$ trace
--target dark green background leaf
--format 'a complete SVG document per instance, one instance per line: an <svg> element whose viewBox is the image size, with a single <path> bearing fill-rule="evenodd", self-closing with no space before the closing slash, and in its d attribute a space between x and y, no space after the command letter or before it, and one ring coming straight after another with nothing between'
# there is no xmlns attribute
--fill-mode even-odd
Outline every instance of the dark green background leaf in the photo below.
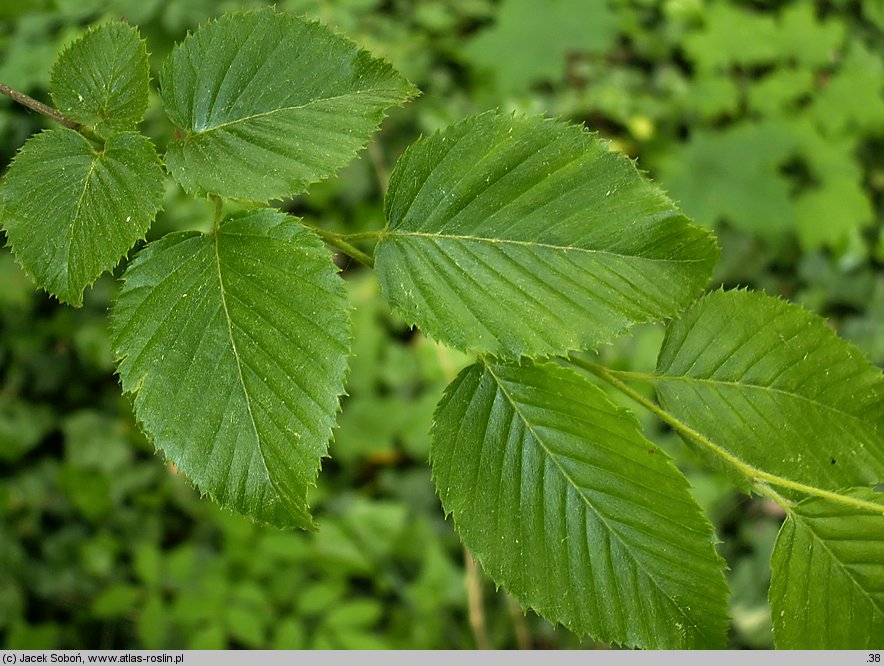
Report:
<svg viewBox="0 0 884 666"><path fill-rule="evenodd" d="M481 71L489 71L498 87L507 92L525 90L538 80L559 81L565 77L569 54L576 52L603 52L610 48L616 37L616 20L606 2L587 2L583 0L546 0L540 12L535 0L505 0L499 4L496 23L480 33L465 46L464 54Z"/></svg>
<svg viewBox="0 0 884 666"><path fill-rule="evenodd" d="M684 146L671 152L660 164L662 180L692 218L711 227L723 220L744 231L770 237L775 237L793 229L796 222L790 203L790 184L782 177L781 169L796 150L797 137L790 127L774 123L752 124L731 127L726 131L696 132Z"/></svg>

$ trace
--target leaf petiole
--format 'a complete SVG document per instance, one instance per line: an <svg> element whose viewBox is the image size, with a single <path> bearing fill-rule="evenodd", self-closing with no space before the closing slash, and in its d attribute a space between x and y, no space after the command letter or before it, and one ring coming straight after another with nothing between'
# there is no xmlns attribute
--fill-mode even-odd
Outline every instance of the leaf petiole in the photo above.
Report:
<svg viewBox="0 0 884 666"><path fill-rule="evenodd" d="M374 231L358 232L354 233L340 234L340 237L348 241L354 241L352 242L371 240L376 240L385 235L385 231L381 230L376 230Z"/></svg>
<svg viewBox="0 0 884 666"><path fill-rule="evenodd" d="M351 240L359 240L353 236L362 236L365 234L360 234L344 235L329 231L313 225L306 224L306 226L314 232L328 244L340 250L358 262L370 268L374 267L374 258L356 247L349 242Z"/></svg>

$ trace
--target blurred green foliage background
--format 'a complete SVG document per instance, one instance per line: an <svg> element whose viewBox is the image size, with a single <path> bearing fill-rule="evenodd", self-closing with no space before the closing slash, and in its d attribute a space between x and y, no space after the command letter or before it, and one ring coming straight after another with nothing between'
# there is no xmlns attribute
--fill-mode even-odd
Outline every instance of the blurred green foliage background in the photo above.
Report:
<svg viewBox="0 0 884 666"><path fill-rule="evenodd" d="M317 533L285 533L253 525L204 501L140 434L114 375L105 318L117 288L111 275L98 281L80 310L62 307L34 289L6 250L0 250L0 648L334 648L597 647L522 611L484 576L466 573L464 552L435 497L426 460L432 411L445 385L468 359L435 344L390 315L369 272L340 261L352 295L356 343L339 429L314 499L321 528ZM334 230L355 231L382 227L382 190L396 158L410 141L471 113L491 108L559 116L582 122L610 140L612 147L634 157L699 223L715 227L724 251L714 285L748 285L786 296L820 313L879 364L884 363L884 228L880 219L884 187L883 0L279 0L278 8L322 19L393 63L424 91L420 99L388 118L378 139L351 166L285 207ZM4 0L0 5L0 81L45 100L50 67L57 52L87 24L123 17L142 29L156 68L177 40L212 15L258 3L228 0ZM730 570L733 647L771 647L767 560L782 516L774 506L740 496L719 475L701 468L674 436L643 415L649 434L676 458L716 525ZM660 326L646 326L599 355L614 367L650 370L662 335ZM170 183L164 208L150 235L206 226L211 218L207 203L188 199ZM0 102L0 163L6 164L26 138L48 122L3 98ZM145 125L162 148L172 129L155 99Z"/></svg>

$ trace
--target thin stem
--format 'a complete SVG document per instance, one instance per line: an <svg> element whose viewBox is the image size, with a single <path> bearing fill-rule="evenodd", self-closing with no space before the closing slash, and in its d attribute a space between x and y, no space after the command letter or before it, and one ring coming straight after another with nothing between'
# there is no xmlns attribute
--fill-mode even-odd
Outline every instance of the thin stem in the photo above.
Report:
<svg viewBox="0 0 884 666"><path fill-rule="evenodd" d="M469 620L477 649L486 650L490 648L487 632L483 607L483 599L481 573L470 552L464 547L464 558L466 570L466 577L465 582L467 591L469 611Z"/></svg>
<svg viewBox="0 0 884 666"><path fill-rule="evenodd" d="M56 109L45 104L0 82L0 93L4 94L20 104L69 128L75 130L79 130L82 125L68 118Z"/></svg>
<svg viewBox="0 0 884 666"><path fill-rule="evenodd" d="M517 646L519 650L528 650L532 649L532 645L531 638L525 618L524 612L519 604L511 595L507 594L508 607L513 621L514 631Z"/></svg>
<svg viewBox="0 0 884 666"><path fill-rule="evenodd" d="M376 141L371 141L367 147L369 157L373 165L376 175L380 191L382 196L386 196L389 184L390 176L390 171L386 164L380 144Z"/></svg>
<svg viewBox="0 0 884 666"><path fill-rule="evenodd" d="M101 140L89 127L76 122L66 116L56 109L33 98L26 94L12 88L5 84L0 83L0 93L9 97L18 103L50 119L55 121L68 128L76 131L93 140Z"/></svg>
<svg viewBox="0 0 884 666"><path fill-rule="evenodd" d="M674 416L624 383L606 368L580 358L570 357L569 362L595 375L643 406L675 430L690 438L703 447L728 462L755 485L758 493L775 500L788 510L793 504L766 485L770 484L783 488L788 488L809 495L824 498L837 503L868 511L884 514L884 508L877 504L789 480L756 468L744 462ZM635 377L641 373L632 373Z"/></svg>
<svg viewBox="0 0 884 666"><path fill-rule="evenodd" d="M385 235L386 231L382 230L377 230L373 231L369 231L352 233L340 234L340 237L348 241L354 242L368 240L375 240Z"/></svg>
<svg viewBox="0 0 884 666"><path fill-rule="evenodd" d="M310 229L314 232L329 244L343 252L355 260L368 267L373 268L374 264L373 258L347 241L347 237L340 234L310 225Z"/></svg>
<svg viewBox="0 0 884 666"><path fill-rule="evenodd" d="M775 502L788 512L796 503L784 497L771 487L765 483L755 483L754 488L758 495L759 495Z"/></svg>
<svg viewBox="0 0 884 666"><path fill-rule="evenodd" d="M219 229L223 211L223 199L218 195L212 194L211 199L214 204L214 212L213 229L216 233Z"/></svg>
<svg viewBox="0 0 884 666"><path fill-rule="evenodd" d="M606 368L607 372L613 376L620 378L630 380L628 379L651 382L658 378L657 375L646 373L631 371L617 370Z"/></svg>

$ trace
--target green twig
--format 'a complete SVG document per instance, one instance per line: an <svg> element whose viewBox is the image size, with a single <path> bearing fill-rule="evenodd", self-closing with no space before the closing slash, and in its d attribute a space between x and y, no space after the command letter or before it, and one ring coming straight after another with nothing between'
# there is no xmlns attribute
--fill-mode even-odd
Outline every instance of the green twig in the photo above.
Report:
<svg viewBox="0 0 884 666"><path fill-rule="evenodd" d="M309 224L309 228L330 245L340 250L358 262L370 268L374 267L374 261L372 257L348 242L351 237L326 230Z"/></svg>
<svg viewBox="0 0 884 666"><path fill-rule="evenodd" d="M595 375L646 408L675 430L688 437L709 451L726 461L752 482L759 494L772 499L788 510L794 504L770 488L768 484L797 491L808 495L820 497L837 503L868 511L884 514L884 508L877 504L796 482L758 469L744 462L636 391L615 376L614 373L622 375L628 374L620 371L610 371L604 367L576 357L570 357L569 362ZM640 373L628 373L632 378L651 380L653 376Z"/></svg>
<svg viewBox="0 0 884 666"><path fill-rule="evenodd" d="M369 240L376 240L382 237L386 232L382 230L376 230L374 231L370 231L342 234L338 236L350 242L355 242Z"/></svg>
<svg viewBox="0 0 884 666"><path fill-rule="evenodd" d="M69 118L56 109L2 83L0 83L0 93L9 97L18 103L50 119L55 121L68 128L76 131L93 140L101 140L90 128L74 121Z"/></svg>
<svg viewBox="0 0 884 666"><path fill-rule="evenodd" d="M628 380L635 380L647 382L652 382L658 378L658 376L650 373L646 373L605 368L606 371L613 376L616 377Z"/></svg>

